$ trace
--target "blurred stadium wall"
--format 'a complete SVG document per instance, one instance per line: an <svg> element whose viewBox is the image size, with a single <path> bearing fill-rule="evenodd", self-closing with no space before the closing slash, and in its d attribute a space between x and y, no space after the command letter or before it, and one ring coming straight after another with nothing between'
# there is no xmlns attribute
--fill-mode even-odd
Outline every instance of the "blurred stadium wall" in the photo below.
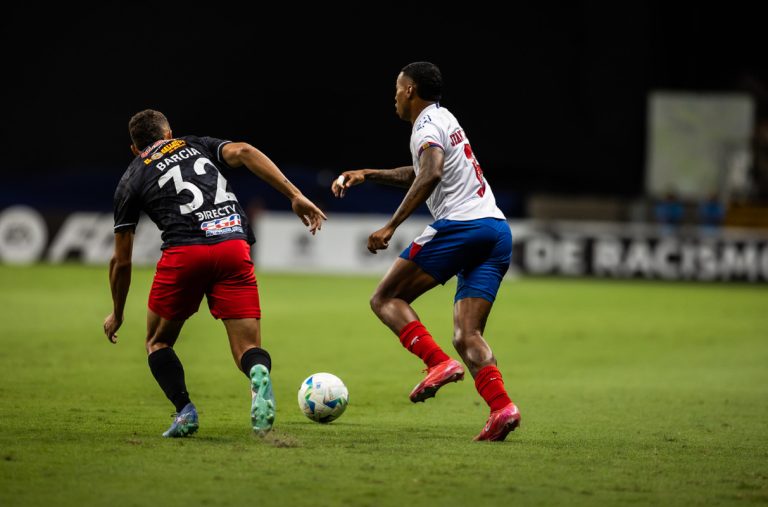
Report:
<svg viewBox="0 0 768 507"><path fill-rule="evenodd" d="M554 220L513 220L514 252L510 275L545 275L659 279L667 280L768 282L768 233L742 229L687 227L672 230L655 224ZM412 218L398 230L388 250L375 255L368 253L365 247L367 236L386 222L388 215L334 214L317 237L311 237L293 213L263 211L253 216L257 240L254 251L257 269L266 271L347 274L379 274L384 272L397 254L429 224L429 217L421 215ZM42 261L56 263L71 261L93 264L106 264L111 256L113 241L111 213L85 212L46 216L28 206L12 206L0 212L0 260L10 264L24 264ZM134 246L134 262L139 265L155 263L159 257L160 237L156 227L145 217L137 230Z"/></svg>
<svg viewBox="0 0 768 507"><path fill-rule="evenodd" d="M632 3L504 4L474 5L459 15L414 5L410 15L426 19L454 38L392 37L392 27L402 23L401 12L387 8L375 13L376 23L296 17L288 6L290 25L251 30L252 16L208 12L206 30L189 30L199 22L196 12L176 12L176 22L163 27L163 38L174 41L173 62L179 54L221 69L238 68L238 78L225 78L217 72L199 72L190 62L172 69L150 64L151 79L136 70L138 55L156 55L155 29L101 6L62 24L55 13L40 18L30 5L13 4L4 15L0 38L9 51L5 63L14 75L7 80L0 167L0 259L1 263L66 262L106 263L112 247L111 195L129 159L127 121L134 112L151 106L167 113L176 134L210 135L251 142L271 156L294 182L329 214L329 222L317 238L308 238L297 222L280 214L288 209L283 197L242 171L225 174L256 225L258 242L254 251L259 269L320 271L338 273L380 272L429 219L424 208L399 231L391 251L372 257L365 249L365 238L399 205L401 190L364 184L341 201L331 198L329 184L339 171L360 167L394 167L407 163L409 126L395 117L393 107L394 78L405 63L426 58L440 65L446 82L444 104L459 117L502 209L512 223L516 254L510 274L765 282L768 278L768 64L764 54L764 17L758 3L711 4L653 1ZM158 234L151 224L141 225L136 243L135 261L150 264L158 257ZM299 53L274 44L288 33L300 34L305 43ZM366 58L351 58L350 40Z"/></svg>

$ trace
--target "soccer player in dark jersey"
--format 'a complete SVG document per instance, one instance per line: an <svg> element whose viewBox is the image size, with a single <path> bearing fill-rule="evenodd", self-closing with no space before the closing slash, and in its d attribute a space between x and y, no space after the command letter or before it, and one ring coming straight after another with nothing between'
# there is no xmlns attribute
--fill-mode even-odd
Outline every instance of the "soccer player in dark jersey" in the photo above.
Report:
<svg viewBox="0 0 768 507"><path fill-rule="evenodd" d="M164 437L184 437L198 430L198 415L186 388L183 367L173 348L186 319L196 312L204 294L212 315L224 323L235 362L250 380L252 393L251 416L253 431L262 436L271 429L276 414L270 376L271 358L261 346L259 295L249 248L255 240L244 210L221 172L221 168L244 166L290 199L292 208L313 235L320 227L326 215L291 183L268 157L250 144L196 136L173 137L168 120L159 111L145 110L133 116L128 124L134 158L119 183L114 198L115 230L115 251L110 263L109 273L114 309L104 322L103 329L109 340L116 344L118 330L123 322L125 305L130 283L133 239L140 212L144 211L162 232L162 255L157 267L148 302L146 348L151 372L177 412Z"/></svg>

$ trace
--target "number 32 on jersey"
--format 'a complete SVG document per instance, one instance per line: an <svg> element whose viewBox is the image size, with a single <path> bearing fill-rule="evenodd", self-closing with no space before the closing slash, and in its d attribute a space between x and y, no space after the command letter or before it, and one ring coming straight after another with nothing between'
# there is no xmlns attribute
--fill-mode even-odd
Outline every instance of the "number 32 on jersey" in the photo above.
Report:
<svg viewBox="0 0 768 507"><path fill-rule="evenodd" d="M188 203L180 205L180 214L189 214L202 206L204 202L203 192L194 184L183 180L181 174L181 170L180 165L175 165L167 170L158 180L158 184L162 188L168 181L172 180L174 184L177 194L185 190L189 191L194 198ZM237 201L234 194L226 191L227 181L211 161L208 158L202 157L197 159L194 165L194 172L199 175L207 174L205 166L209 165L217 175L217 185L214 204L218 204L231 201Z"/></svg>

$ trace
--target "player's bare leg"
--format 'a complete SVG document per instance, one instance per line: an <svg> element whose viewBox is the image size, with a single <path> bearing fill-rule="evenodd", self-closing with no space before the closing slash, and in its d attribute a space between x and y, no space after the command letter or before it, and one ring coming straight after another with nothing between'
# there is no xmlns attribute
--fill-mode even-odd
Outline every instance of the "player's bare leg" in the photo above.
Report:
<svg viewBox="0 0 768 507"><path fill-rule="evenodd" d="M501 441L520 424L520 415L516 406L507 395L501 374L496 365L496 360L483 335L486 323L492 307L492 303L482 298L463 298L454 304L454 334L453 343L475 380L476 389L490 407L491 413L484 428L474 440L484 440Z"/></svg>
<svg viewBox="0 0 768 507"><path fill-rule="evenodd" d="M173 347L186 320L168 320L163 318L148 308L147 319L147 325L146 348L148 355L162 348Z"/></svg>
<svg viewBox="0 0 768 507"><path fill-rule="evenodd" d="M146 347L149 365L154 377L170 401L174 404L177 412L174 416L174 421L169 429L162 434L166 437L183 437L193 434L199 428L197 411L190 399L186 388L183 367L173 348L185 321L181 320L167 320L148 308Z"/></svg>
<svg viewBox="0 0 768 507"><path fill-rule="evenodd" d="M434 396L438 389L447 383L462 380L464 372L459 362L448 357L434 341L431 335L419 320L418 316L410 304L419 296L438 285L438 281L424 271L416 263L398 257L380 282L370 301L371 308L381 321L397 335L405 348L422 359L427 367L427 375L424 380L415 386L409 396L412 402L423 401Z"/></svg>
<svg viewBox="0 0 768 507"><path fill-rule="evenodd" d="M261 346L261 340L260 319L252 318L244 319L222 319L228 335L231 351L238 368L243 369L241 359L244 353L250 349ZM245 374L249 374L247 370L243 370Z"/></svg>
<svg viewBox="0 0 768 507"><path fill-rule="evenodd" d="M454 303L454 328L453 345L468 368L473 378L477 375L478 371L488 365L496 365L496 360L489 346L483 338L483 334L488 317L492 307L492 303L482 298L464 298Z"/></svg>
<svg viewBox="0 0 768 507"><path fill-rule="evenodd" d="M251 386L251 421L253 429L259 436L263 436L270 431L275 419L275 400L269 373L271 369L271 359L267 351L260 347L261 341L260 320L255 318L246 318L242 319L223 319L227 332L233 357L237 365L250 380Z"/></svg>
<svg viewBox="0 0 768 507"><path fill-rule="evenodd" d="M437 281L430 275L425 272L415 263L398 257L394 262L379 284L370 300L371 308L381 321L397 335L409 323L419 319L418 315L410 305L419 296L438 285Z"/></svg>

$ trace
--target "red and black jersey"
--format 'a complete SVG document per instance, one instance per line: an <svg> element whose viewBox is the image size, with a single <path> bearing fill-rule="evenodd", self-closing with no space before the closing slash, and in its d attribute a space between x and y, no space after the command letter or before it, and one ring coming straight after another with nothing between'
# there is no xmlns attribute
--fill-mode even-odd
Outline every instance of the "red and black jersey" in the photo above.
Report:
<svg viewBox="0 0 768 507"><path fill-rule="evenodd" d="M246 215L220 169L227 166L221 155L222 146L231 142L209 137L184 136L179 138L158 141L146 149L132 161L119 183L114 196L114 209L115 231L136 226L140 212L144 211L162 232L163 249L172 246L196 244L210 244L232 239L243 239L252 245L255 239Z"/></svg>

